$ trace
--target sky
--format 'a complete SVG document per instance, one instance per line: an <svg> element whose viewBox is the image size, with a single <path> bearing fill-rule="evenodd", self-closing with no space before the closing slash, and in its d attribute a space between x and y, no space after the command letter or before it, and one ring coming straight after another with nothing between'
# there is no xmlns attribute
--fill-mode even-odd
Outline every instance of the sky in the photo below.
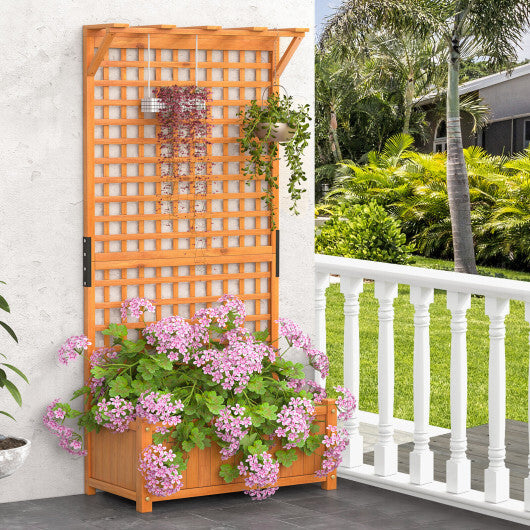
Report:
<svg viewBox="0 0 530 530"><path fill-rule="evenodd" d="M333 14L334 10L342 3L342 0L316 0L316 14L315 18L316 22L316 30L317 38L319 36L326 18ZM522 60L527 58L530 59L530 32L528 32L522 42L522 48L518 55L518 59Z"/></svg>

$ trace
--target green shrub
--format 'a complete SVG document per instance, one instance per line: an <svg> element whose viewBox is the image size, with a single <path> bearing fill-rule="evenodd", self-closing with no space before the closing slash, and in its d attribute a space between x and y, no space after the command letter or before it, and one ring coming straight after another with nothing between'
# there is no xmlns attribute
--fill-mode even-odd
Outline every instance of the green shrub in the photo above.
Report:
<svg viewBox="0 0 530 530"><path fill-rule="evenodd" d="M387 214L384 208L373 201L365 205L353 204L341 204L334 213L317 231L315 244L317 253L341 256L374 261L404 264L411 262L411 253L414 249L413 245L407 244L405 234L401 233L400 222Z"/></svg>

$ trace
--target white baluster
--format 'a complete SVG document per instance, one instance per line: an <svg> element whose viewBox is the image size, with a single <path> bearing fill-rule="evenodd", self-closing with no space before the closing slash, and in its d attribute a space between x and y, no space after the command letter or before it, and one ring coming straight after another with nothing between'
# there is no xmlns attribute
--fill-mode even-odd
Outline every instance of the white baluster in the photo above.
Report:
<svg viewBox="0 0 530 530"><path fill-rule="evenodd" d="M360 346L359 341L359 295L363 289L363 278L340 277L340 291L345 296L344 312L344 387L351 391L357 401L357 407L352 418L345 422L345 427L348 432L349 444L343 454L343 466L350 468L357 467L363 464L363 439L359 432L359 421L358 417L359 403Z"/></svg>
<svg viewBox="0 0 530 530"><path fill-rule="evenodd" d="M467 445L466 427L467 413L467 353L466 336L467 326L466 313L471 304L470 294L447 292L447 307L451 312L451 345L450 390L451 428L451 438L450 442L451 458L446 462L447 488L448 493L464 493L471 489L471 464L466 455Z"/></svg>
<svg viewBox="0 0 530 530"><path fill-rule="evenodd" d="M433 481L433 454L429 447L429 437L428 433L430 405L430 358L429 325L430 321L429 308L434 299L434 289L425 287L411 286L410 291L410 300L415 309L414 322L415 329L414 336L414 353L413 376L414 400L414 449L410 454L410 479L411 483L420 485L429 483Z"/></svg>
<svg viewBox="0 0 530 530"><path fill-rule="evenodd" d="M393 324L394 316L393 301L398 293L398 283L389 281L375 281L375 296L379 301L379 309L378 313L379 323L378 356L378 395L379 415L378 440L374 448L374 473L381 476L389 476L397 473L397 446L394 442L393 436L394 432L393 422L394 388L394 337Z"/></svg>
<svg viewBox="0 0 530 530"><path fill-rule="evenodd" d="M488 450L489 466L485 471L485 501L495 503L502 502L509 499L509 470L505 465L505 429L506 395L505 341L505 317L509 312L509 299L490 297L486 297L485 304L485 311L490 320L489 333L490 338L489 371L488 405L489 411L489 446Z"/></svg>
<svg viewBox="0 0 530 530"><path fill-rule="evenodd" d="M528 477L524 479L524 503L526 511L530 511L530 446L529 448L529 454L528 461L529 473ZM529 367L529 376L528 399L528 420L529 440L530 442L530 364ZM525 302L525 318L528 323L530 323L530 302ZM529 343L530 341L530 334L529 336Z"/></svg>
<svg viewBox="0 0 530 530"><path fill-rule="evenodd" d="M326 318L325 314L326 306L326 290L329 285L329 273L316 273L315 286L315 319L316 323L315 327L316 331L316 348L325 353L327 349L326 340ZM322 377L320 373L315 370L314 375L314 381L325 388L325 378Z"/></svg>

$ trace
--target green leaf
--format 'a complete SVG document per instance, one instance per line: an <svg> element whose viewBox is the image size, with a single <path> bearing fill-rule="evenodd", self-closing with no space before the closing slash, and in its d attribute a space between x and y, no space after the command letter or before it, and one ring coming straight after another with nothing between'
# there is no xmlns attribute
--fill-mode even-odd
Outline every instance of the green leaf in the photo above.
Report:
<svg viewBox="0 0 530 530"><path fill-rule="evenodd" d="M257 433L252 433L254 434L248 434L243 437L241 441L241 445L243 448L247 448L253 444L257 437Z"/></svg>
<svg viewBox="0 0 530 530"><path fill-rule="evenodd" d="M267 451L268 450L268 446L267 445L263 443L261 439L257 439L252 445L248 447L248 452L251 454L261 454Z"/></svg>
<svg viewBox="0 0 530 530"><path fill-rule="evenodd" d="M258 428L264 423L265 419L261 416L257 414L255 414L251 412L250 414L252 422L252 425L257 428Z"/></svg>
<svg viewBox="0 0 530 530"><path fill-rule="evenodd" d="M269 335L269 330L265 329L267 330L259 331L257 331L252 334L257 341L264 342L268 339Z"/></svg>
<svg viewBox="0 0 530 530"><path fill-rule="evenodd" d="M14 420L15 421L16 421L14 417L10 414L4 411L1 411L0 409L0 414L4 415Z"/></svg>
<svg viewBox="0 0 530 530"><path fill-rule="evenodd" d="M90 392L90 388L88 386L84 386L74 392L72 398L72 399L76 399L78 397L82 395L87 394Z"/></svg>
<svg viewBox="0 0 530 530"><path fill-rule="evenodd" d="M97 378L95 379L105 378L110 370L100 366L96 366L90 369L92 377Z"/></svg>
<svg viewBox="0 0 530 530"><path fill-rule="evenodd" d="M292 448L288 450L280 450L276 451L275 456L278 462L286 467L290 467L297 459L296 448Z"/></svg>
<svg viewBox="0 0 530 530"><path fill-rule="evenodd" d="M320 425L317 423L312 423L310 427L310 432L314 434L319 432L320 428Z"/></svg>
<svg viewBox="0 0 530 530"><path fill-rule="evenodd" d="M123 340L121 344L122 344L122 348L123 348L129 353L137 353L142 351L145 349L146 343L144 340L133 341L127 340Z"/></svg>
<svg viewBox="0 0 530 530"><path fill-rule="evenodd" d="M9 325L2 321L0 321L0 326L2 326L11 336L18 344L18 339L15 333Z"/></svg>
<svg viewBox="0 0 530 530"><path fill-rule="evenodd" d="M266 402L261 404L255 409L257 413L258 414L266 419L271 420L276 420L277 416L276 412L278 408L276 405L272 405Z"/></svg>
<svg viewBox="0 0 530 530"><path fill-rule="evenodd" d="M230 483L234 480L239 476L239 471L236 466L229 464L224 464L220 466L219 476L225 480L225 482Z"/></svg>
<svg viewBox="0 0 530 530"><path fill-rule="evenodd" d="M109 391L109 396L114 397L119 396L123 398L129 396L131 389L128 379L124 376L119 376L115 379L109 382L109 386L110 390Z"/></svg>
<svg viewBox="0 0 530 530"><path fill-rule="evenodd" d="M320 445L322 441L323 437L323 435L315 435L317 436L312 436L308 437L302 449L306 455L310 455L314 453L314 452Z"/></svg>
<svg viewBox="0 0 530 530"><path fill-rule="evenodd" d="M184 450L184 451L189 452L195 447L195 444L192 442L188 440L182 442L182 446Z"/></svg>
<svg viewBox="0 0 530 530"><path fill-rule="evenodd" d="M126 326L122 324L110 323L107 329L102 331L102 334L107 335L108 335L121 339L125 338L127 335L127 328Z"/></svg>
<svg viewBox="0 0 530 530"><path fill-rule="evenodd" d="M224 406L224 401L223 397L218 395L215 391L208 391L203 394L205 403L207 407L210 412L215 415L219 414L221 410Z"/></svg>
<svg viewBox="0 0 530 530"><path fill-rule="evenodd" d="M256 393L260 395L264 394L266 390L266 386L264 381L262 377L260 376L253 376L249 382L247 386L248 390L249 390Z"/></svg>
<svg viewBox="0 0 530 530"><path fill-rule="evenodd" d="M29 382L27 378L19 369L12 365L7 363L0 363L0 365L6 366L16 373L22 378L29 384Z"/></svg>
<svg viewBox="0 0 530 530"><path fill-rule="evenodd" d="M139 396L140 395L144 392L149 391L151 388L151 384L148 382L136 379L132 382L131 386L134 393Z"/></svg>
<svg viewBox="0 0 530 530"><path fill-rule="evenodd" d="M10 312L10 308L7 302L4 297L0 295L0 309L4 310L6 312Z"/></svg>
<svg viewBox="0 0 530 530"><path fill-rule="evenodd" d="M18 389L12 382L5 378L4 383L5 386L20 407L22 404L22 399L20 393Z"/></svg>

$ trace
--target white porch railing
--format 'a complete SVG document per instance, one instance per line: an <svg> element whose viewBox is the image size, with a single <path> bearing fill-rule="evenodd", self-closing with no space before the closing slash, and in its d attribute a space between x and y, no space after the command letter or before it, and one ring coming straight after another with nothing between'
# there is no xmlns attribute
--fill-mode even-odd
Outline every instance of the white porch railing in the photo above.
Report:
<svg viewBox="0 0 530 530"><path fill-rule="evenodd" d="M525 282L329 256L316 255L316 322L317 344L322 351L326 350L325 293L331 274L340 276L340 290L344 297L344 385L359 399L360 362L359 331L359 295L362 291L364 279L375 280L375 296L379 302L378 377L378 398L379 412L378 439L374 449L374 466L363 465L363 442L360 434L358 416L345 424L351 441L338 474L342 477L530 525L530 476L524 480L524 502L510 498L509 487L510 481L509 470L505 465L505 413L506 391L505 348L505 316L509 313L509 300L522 300L525 304L525 318L530 324L530 283ZM490 353L489 358L489 465L484 474L485 492L471 489L471 466L466 454L467 380L466 313L470 306L472 294L483 295L485 299L485 312L489 320ZM447 306L451 313L451 360L450 367L451 455L446 465L446 483L433 481L433 453L429 447L430 361L429 324L429 307L433 300L434 289L447 291ZM398 284L410 285L410 301L414 308L414 353L413 370L414 418L414 448L410 455L410 474L398 473L397 448L393 438L394 370L394 317L393 302L397 295Z"/></svg>

